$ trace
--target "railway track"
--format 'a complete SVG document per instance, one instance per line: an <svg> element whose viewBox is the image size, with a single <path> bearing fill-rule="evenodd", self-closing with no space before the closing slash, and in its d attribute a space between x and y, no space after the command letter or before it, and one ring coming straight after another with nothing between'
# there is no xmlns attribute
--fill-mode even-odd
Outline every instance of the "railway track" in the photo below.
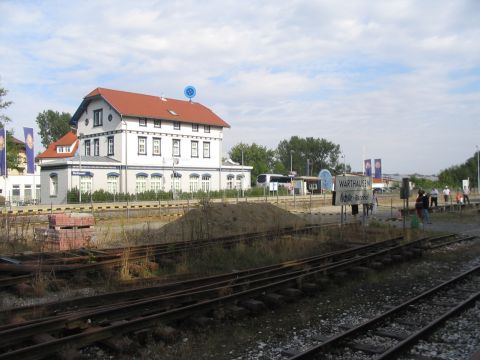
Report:
<svg viewBox="0 0 480 360"><path fill-rule="evenodd" d="M391 239L384 242L336 253L288 262L274 266L248 270L242 273L226 274L211 278L205 278L187 283L171 284L156 288L148 288L122 294L105 294L91 301L87 299L39 306L36 310L42 316L28 320L18 324L11 324L0 327L0 359L40 359L52 353L61 352L64 347L77 348L110 338L170 323L184 320L193 316L205 316L219 309L233 317L241 309L253 312L261 311L267 306L277 306L288 299L307 293L319 290L328 279L336 276L340 272L358 273L369 267L376 267L419 254L434 240L430 238L424 238L409 243L399 244L399 239ZM16 315L28 314L25 308L9 310ZM42 342L36 343L40 337Z"/></svg>
<svg viewBox="0 0 480 360"><path fill-rule="evenodd" d="M360 325L325 339L321 343L295 355L289 360L310 359L340 359L344 358L381 359L393 359L405 353L410 347L421 339L426 337L448 320L456 316L467 308L479 303L480 295L480 265L468 271L429 290L391 309Z"/></svg>
<svg viewBox="0 0 480 360"><path fill-rule="evenodd" d="M196 251L219 245L226 247L231 247L241 242L247 243L262 239L272 239L279 236L308 234L319 230L319 226L308 226L297 229L291 228L279 229L274 231L228 236L212 239L155 244L105 249L79 249L68 252L55 252L37 253L0 258L0 288L14 285L30 280L37 273L53 273L57 276L66 275L76 272L119 267L123 262L134 263L147 259L159 263L166 259L171 260L182 253Z"/></svg>

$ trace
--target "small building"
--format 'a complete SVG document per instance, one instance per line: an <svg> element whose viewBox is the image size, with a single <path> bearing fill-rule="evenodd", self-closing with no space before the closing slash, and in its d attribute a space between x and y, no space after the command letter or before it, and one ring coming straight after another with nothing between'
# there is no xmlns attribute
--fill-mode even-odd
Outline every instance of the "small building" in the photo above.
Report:
<svg viewBox="0 0 480 360"><path fill-rule="evenodd" d="M13 137L14 143L19 150L20 164L24 165L18 169L8 169L8 177L0 177L0 196L5 199L6 203L14 206L35 203L39 202L41 197L40 191L41 187L40 180L40 168L35 165L35 174L27 174L25 142Z"/></svg>
<svg viewBox="0 0 480 360"><path fill-rule="evenodd" d="M231 126L201 103L102 88L96 88L85 97L70 121L73 136L68 134L50 147L38 157L41 161L42 202L48 204L66 203L68 191L77 188L86 193L102 190L112 193L123 193L136 194L148 191L194 192L201 191L205 192L227 189L250 188L252 167L222 160L223 129Z"/></svg>

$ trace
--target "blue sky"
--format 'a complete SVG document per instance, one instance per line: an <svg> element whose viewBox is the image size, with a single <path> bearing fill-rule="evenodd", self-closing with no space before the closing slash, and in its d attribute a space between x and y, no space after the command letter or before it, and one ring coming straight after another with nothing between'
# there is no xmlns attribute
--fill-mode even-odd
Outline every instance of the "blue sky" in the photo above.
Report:
<svg viewBox="0 0 480 360"><path fill-rule="evenodd" d="M84 96L97 86L182 99L184 86L194 85L198 91L195 100L209 107L233 127L225 131L224 153L239 142L255 143L274 149L281 140L295 136L325 138L340 145L353 169L361 171L363 158L382 158L384 172L434 174L450 166L462 163L474 154L476 145L480 145L480 2L475 0L397 1L240 1L126 1L122 0L44 1L0 0L0 85L9 91L7 98L15 103L4 112L13 120L8 126L21 138L22 126L34 126L37 114L48 109L74 113Z"/></svg>

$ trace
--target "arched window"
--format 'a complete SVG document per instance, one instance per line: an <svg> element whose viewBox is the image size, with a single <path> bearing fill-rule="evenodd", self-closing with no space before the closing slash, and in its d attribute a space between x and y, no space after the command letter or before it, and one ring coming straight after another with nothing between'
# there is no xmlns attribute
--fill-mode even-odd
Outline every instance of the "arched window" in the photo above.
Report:
<svg viewBox="0 0 480 360"><path fill-rule="evenodd" d="M50 173L50 196L54 197L58 195L58 176L56 173L52 173L51 175Z"/></svg>
<svg viewBox="0 0 480 360"><path fill-rule="evenodd" d="M203 174L202 177L202 191L207 192L211 191L210 190L210 183L211 175L209 174Z"/></svg>
<svg viewBox="0 0 480 360"><path fill-rule="evenodd" d="M107 175L107 191L114 194L118 193L118 176L111 175Z"/></svg>
<svg viewBox="0 0 480 360"><path fill-rule="evenodd" d="M137 173L136 180L136 190L135 190L137 194L141 193L146 192L147 188L147 175L142 173L138 174Z"/></svg>
<svg viewBox="0 0 480 360"><path fill-rule="evenodd" d="M189 180L189 184L190 192L193 193L198 191L199 189L199 175L197 174L191 174Z"/></svg>
<svg viewBox="0 0 480 360"><path fill-rule="evenodd" d="M227 178L226 188L229 189L229 190L234 188L234 182L235 176L233 174L229 174L228 173Z"/></svg>
<svg viewBox="0 0 480 360"><path fill-rule="evenodd" d="M243 190L244 182L244 175L240 174L241 175L237 175L236 180L236 188L241 190L242 188Z"/></svg>
<svg viewBox="0 0 480 360"><path fill-rule="evenodd" d="M150 184L150 188L152 191L159 192L163 190L163 179L161 174L152 174L151 177Z"/></svg>

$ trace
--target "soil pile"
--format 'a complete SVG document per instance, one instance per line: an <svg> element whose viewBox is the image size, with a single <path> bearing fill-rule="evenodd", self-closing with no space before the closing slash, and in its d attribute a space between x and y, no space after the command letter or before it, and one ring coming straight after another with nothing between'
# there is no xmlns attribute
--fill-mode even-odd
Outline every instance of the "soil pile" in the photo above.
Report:
<svg viewBox="0 0 480 360"><path fill-rule="evenodd" d="M243 203L235 204L213 203L205 203L198 208L190 211L185 215L179 219L166 225L159 230L159 234L163 241L185 241L206 239L245 233L260 232L288 227L300 227L305 225L306 223L303 219L287 211L267 203Z"/></svg>

